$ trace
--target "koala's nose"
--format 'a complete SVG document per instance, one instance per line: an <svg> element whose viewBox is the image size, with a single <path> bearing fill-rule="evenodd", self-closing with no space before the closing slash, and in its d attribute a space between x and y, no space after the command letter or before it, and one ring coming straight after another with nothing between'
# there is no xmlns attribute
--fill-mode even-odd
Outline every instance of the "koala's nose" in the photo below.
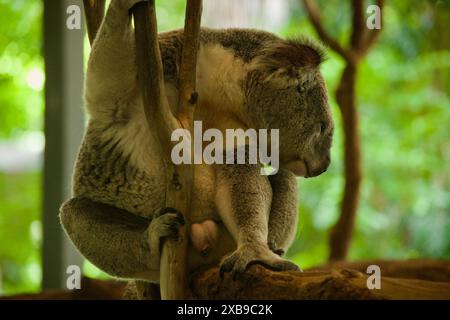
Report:
<svg viewBox="0 0 450 320"><path fill-rule="evenodd" d="M329 154L328 153L322 162L318 167L313 170L313 172L312 176L317 176L327 171L328 168L331 162L331 159Z"/></svg>
<svg viewBox="0 0 450 320"><path fill-rule="evenodd" d="M331 162L331 159L330 154L327 154L324 161L324 165L326 168L325 170L328 168Z"/></svg>

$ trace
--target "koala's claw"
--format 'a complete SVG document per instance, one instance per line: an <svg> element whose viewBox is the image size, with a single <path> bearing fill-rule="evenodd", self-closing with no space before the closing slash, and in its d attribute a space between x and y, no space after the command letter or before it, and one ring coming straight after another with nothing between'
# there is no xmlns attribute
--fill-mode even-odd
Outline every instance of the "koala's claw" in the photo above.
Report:
<svg viewBox="0 0 450 320"><path fill-rule="evenodd" d="M229 271L235 281L239 275L245 272L248 267L253 264L259 264L273 271L285 271L290 270L297 271L301 270L297 265L287 260L281 258L274 253L267 247L258 244L254 245L247 244L238 248L235 252L224 258L221 264L219 272L221 279L223 279L225 273Z"/></svg>
<svg viewBox="0 0 450 320"><path fill-rule="evenodd" d="M274 249L271 247L270 247L272 252L273 252L279 256L282 257L285 253L283 249Z"/></svg>

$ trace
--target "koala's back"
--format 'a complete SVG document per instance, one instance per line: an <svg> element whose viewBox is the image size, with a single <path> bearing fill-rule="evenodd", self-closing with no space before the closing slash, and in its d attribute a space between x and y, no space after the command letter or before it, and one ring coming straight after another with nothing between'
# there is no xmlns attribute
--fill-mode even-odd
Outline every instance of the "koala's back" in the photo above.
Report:
<svg viewBox="0 0 450 320"><path fill-rule="evenodd" d="M164 206L165 182L162 159L158 152L157 142L153 139L147 126L137 82L125 82L130 87L123 91L128 93L126 100L118 93L108 96L101 94L97 85L103 79L94 74L95 66L89 64L86 86L86 105L91 117L79 153L74 172L74 196L86 197L96 201L111 205L145 217L150 217L155 211ZM203 45L216 44L233 51L235 56L245 61L251 60L265 42L278 39L275 35L262 31L239 29L218 30L202 28L200 40ZM166 85L166 92L171 106L177 105L177 76L179 59L182 47L182 29L159 34L159 38ZM195 194L204 196L197 198L199 215L210 215L213 208L213 191L210 185L205 188L206 183L202 180L201 187L197 187ZM124 79L117 79L117 84L125 83ZM136 72L130 67L130 69L123 72ZM211 175L202 172L202 177ZM201 170L211 171L202 166ZM103 101L106 96L110 102Z"/></svg>
<svg viewBox="0 0 450 320"><path fill-rule="evenodd" d="M78 197L84 197L120 208L147 218L150 218L154 211L164 206L164 194L165 190L164 175L161 169L162 165L158 157L149 158L148 168L139 168L132 159L133 155L127 154L121 146L131 142L120 136L120 128L115 128L118 132L108 138L108 130L112 130L91 122L87 129L77 159L73 179L74 195ZM147 138L139 135L133 139L143 139ZM141 141L141 145L147 145L146 141Z"/></svg>

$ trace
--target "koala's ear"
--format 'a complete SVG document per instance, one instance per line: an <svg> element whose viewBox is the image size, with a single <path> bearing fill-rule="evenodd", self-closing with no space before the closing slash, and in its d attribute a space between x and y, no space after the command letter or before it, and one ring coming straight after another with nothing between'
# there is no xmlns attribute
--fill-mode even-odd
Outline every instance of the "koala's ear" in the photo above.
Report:
<svg viewBox="0 0 450 320"><path fill-rule="evenodd" d="M293 68L298 69L307 67L314 68L319 66L325 59L325 49L320 45L307 38L297 38L299 39L280 40L268 42L254 59L252 63L255 67L266 71L273 72L280 69L289 69Z"/></svg>

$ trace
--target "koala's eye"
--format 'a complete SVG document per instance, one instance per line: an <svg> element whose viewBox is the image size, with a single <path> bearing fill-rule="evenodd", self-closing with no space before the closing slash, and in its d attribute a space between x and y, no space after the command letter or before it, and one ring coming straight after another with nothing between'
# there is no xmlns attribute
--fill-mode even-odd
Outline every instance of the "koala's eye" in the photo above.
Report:
<svg viewBox="0 0 450 320"><path fill-rule="evenodd" d="M322 122L320 122L319 127L319 132L322 133L325 129L325 124Z"/></svg>
<svg viewBox="0 0 450 320"><path fill-rule="evenodd" d="M299 85L297 85L296 88L297 92L301 94L303 94L305 90L305 88L303 86Z"/></svg>

